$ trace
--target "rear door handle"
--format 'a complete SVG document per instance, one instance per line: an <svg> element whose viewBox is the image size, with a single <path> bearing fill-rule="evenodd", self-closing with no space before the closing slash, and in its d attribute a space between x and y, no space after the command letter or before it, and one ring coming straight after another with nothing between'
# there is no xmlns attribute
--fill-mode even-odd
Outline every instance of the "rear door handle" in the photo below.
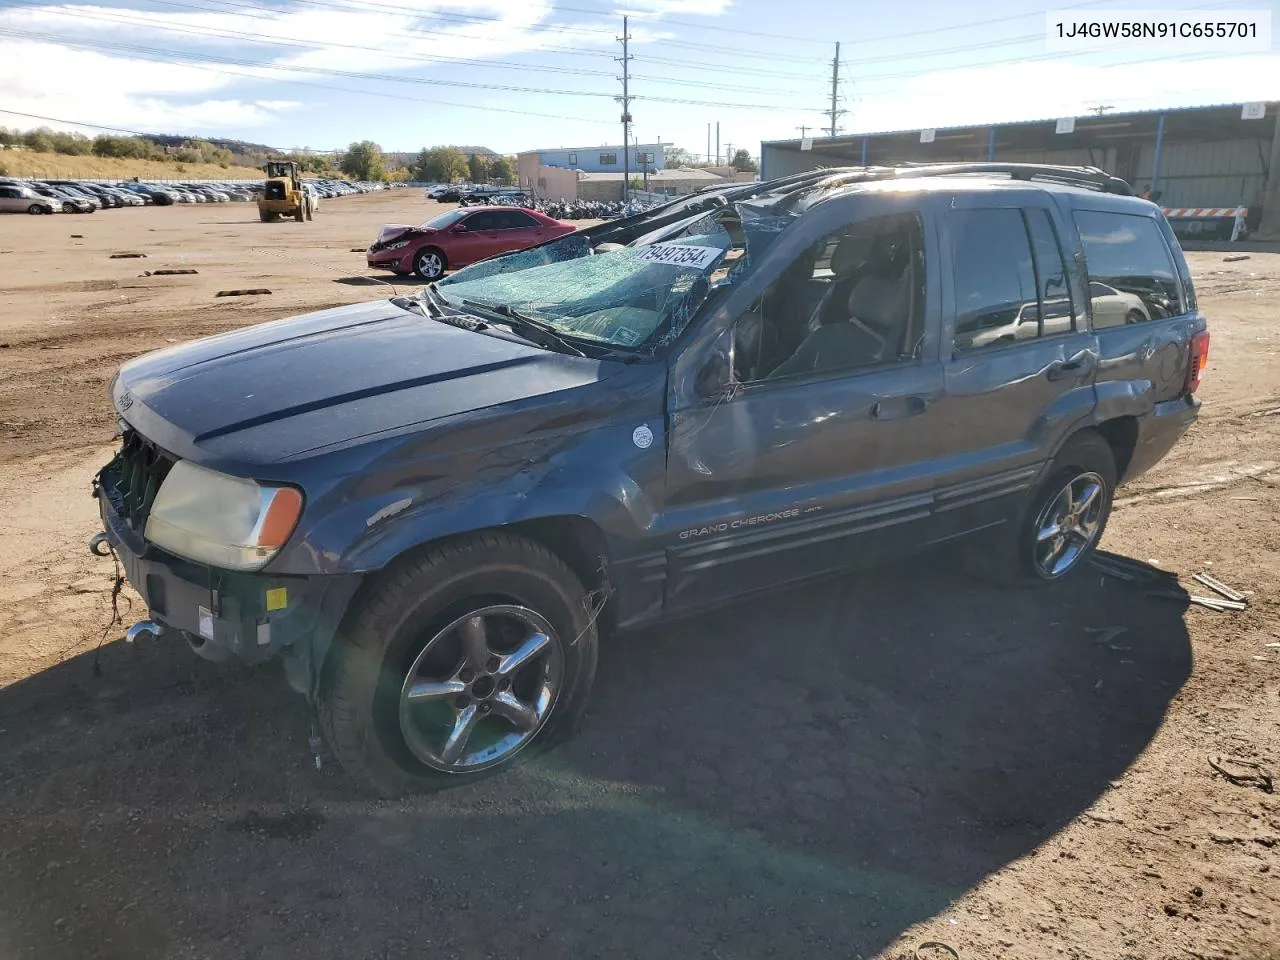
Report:
<svg viewBox="0 0 1280 960"><path fill-rule="evenodd" d="M1057 361L1051 364L1046 371L1046 377L1050 380L1059 380L1068 378L1090 370L1094 364L1094 356L1089 353L1081 353L1067 360Z"/></svg>
<svg viewBox="0 0 1280 960"><path fill-rule="evenodd" d="M886 398L875 403L871 409L871 416L878 420L896 420L918 415L924 413L929 403L928 398L920 396L906 396L900 397Z"/></svg>

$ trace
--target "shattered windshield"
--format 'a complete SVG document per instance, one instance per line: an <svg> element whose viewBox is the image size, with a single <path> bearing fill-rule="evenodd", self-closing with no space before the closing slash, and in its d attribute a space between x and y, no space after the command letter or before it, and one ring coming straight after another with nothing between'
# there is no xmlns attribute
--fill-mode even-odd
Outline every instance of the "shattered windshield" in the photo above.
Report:
<svg viewBox="0 0 1280 960"><path fill-rule="evenodd" d="M670 337L682 331L715 284L724 282L727 271L719 269L734 247L729 234L717 225L711 233L682 237L679 241L619 249L507 273L498 273L475 279L463 279L441 287L440 292L452 306L462 307L465 300L488 305L501 305L551 325L559 334L626 348L639 348L657 336Z"/></svg>

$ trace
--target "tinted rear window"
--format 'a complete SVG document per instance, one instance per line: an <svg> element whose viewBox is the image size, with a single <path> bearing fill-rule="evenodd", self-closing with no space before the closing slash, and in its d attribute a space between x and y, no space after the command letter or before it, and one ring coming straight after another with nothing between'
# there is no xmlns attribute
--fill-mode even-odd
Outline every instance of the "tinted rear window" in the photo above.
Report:
<svg viewBox="0 0 1280 960"><path fill-rule="evenodd" d="M1040 335L1036 310L1038 298L1031 248L1021 210L1003 208L953 211L950 215L956 314L954 340L957 350L964 351L1009 344Z"/></svg>
<svg viewBox="0 0 1280 960"><path fill-rule="evenodd" d="M1185 309L1175 267L1156 220L1144 216L1081 210L1074 214L1087 263L1095 328L1111 327L1180 315Z"/></svg>

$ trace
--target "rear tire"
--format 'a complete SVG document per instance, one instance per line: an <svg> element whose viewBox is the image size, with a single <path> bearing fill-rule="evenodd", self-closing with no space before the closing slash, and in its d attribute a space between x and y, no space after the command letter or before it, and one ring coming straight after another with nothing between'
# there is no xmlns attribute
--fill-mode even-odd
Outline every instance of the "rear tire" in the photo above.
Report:
<svg viewBox="0 0 1280 960"><path fill-rule="evenodd" d="M48 208L40 204L31 204L27 209L28 214L33 215L40 215L45 213L48 209Z"/></svg>
<svg viewBox="0 0 1280 960"><path fill-rule="evenodd" d="M980 578L1005 585L1036 584L1059 581L1078 574L1087 565L1106 529L1116 485L1116 465L1110 445L1097 433L1089 429L1069 439L1052 462L1045 479L1015 519L970 548L966 556L966 569ZM1084 503L1093 487L1098 487L1089 502ZM1054 547L1061 548L1054 556Z"/></svg>
<svg viewBox="0 0 1280 960"><path fill-rule="evenodd" d="M323 669L318 709L326 739L340 764L357 782L387 797L465 783L507 769L547 749L574 729L585 707L597 667L597 634L586 590L560 558L540 544L506 533L476 534L418 553L381 573L349 613ZM516 653L535 650L522 660Z"/></svg>

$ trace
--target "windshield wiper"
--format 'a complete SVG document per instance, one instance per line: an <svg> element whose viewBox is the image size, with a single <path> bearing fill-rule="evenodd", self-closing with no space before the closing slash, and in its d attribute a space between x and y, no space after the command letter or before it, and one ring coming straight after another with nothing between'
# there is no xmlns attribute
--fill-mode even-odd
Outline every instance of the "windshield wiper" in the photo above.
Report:
<svg viewBox="0 0 1280 960"><path fill-rule="evenodd" d="M401 296L390 298L391 303L404 310L418 313L424 317L439 318L439 308L432 303L419 299Z"/></svg>
<svg viewBox="0 0 1280 960"><path fill-rule="evenodd" d="M559 335L552 325L522 314L505 304L463 299L462 305L483 310L502 318L502 322L515 332L543 346L581 357L587 357L586 353Z"/></svg>

